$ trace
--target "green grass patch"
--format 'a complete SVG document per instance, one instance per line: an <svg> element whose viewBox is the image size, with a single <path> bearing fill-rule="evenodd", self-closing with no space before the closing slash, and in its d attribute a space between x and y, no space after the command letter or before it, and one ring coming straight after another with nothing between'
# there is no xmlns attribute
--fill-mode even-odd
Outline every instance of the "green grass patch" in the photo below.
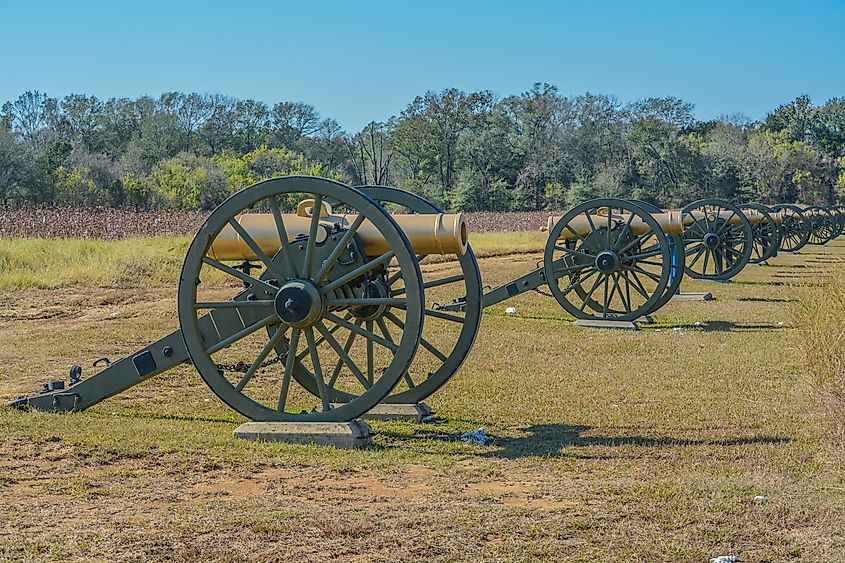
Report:
<svg viewBox="0 0 845 563"><path fill-rule="evenodd" d="M113 241L74 239L0 239L0 290L15 290L33 288L53 288L79 284L92 285L115 285L173 283L178 277L184 255L191 240L187 237L153 237L149 238L132 238Z"/></svg>

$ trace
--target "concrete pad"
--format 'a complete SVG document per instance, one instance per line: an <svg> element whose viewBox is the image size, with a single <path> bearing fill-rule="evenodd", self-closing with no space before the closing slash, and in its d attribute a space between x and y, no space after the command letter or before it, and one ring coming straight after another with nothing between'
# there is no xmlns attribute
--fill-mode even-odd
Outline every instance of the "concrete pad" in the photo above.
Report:
<svg viewBox="0 0 845 563"><path fill-rule="evenodd" d="M385 403L377 405L365 414L361 416L362 419L369 420L389 421L394 420L406 421L418 423L422 422L426 417L430 416L434 413L429 406L424 403L408 404L395 404ZM341 405L339 404L332 404L333 408Z"/></svg>
<svg viewBox="0 0 845 563"><path fill-rule="evenodd" d="M634 322L628 321L606 320L577 319L574 324L577 326L592 328L626 330L638 330L638 326Z"/></svg>
<svg viewBox="0 0 845 563"><path fill-rule="evenodd" d="M311 444L331 446L344 449L358 448L372 444L372 429L366 422L357 419L347 422L248 422L241 425L234 431L235 437L244 439L283 442L293 444Z"/></svg>
<svg viewBox="0 0 845 563"><path fill-rule="evenodd" d="M726 284L732 283L730 279L725 280L708 278L701 278L696 280L697 281L707 282L711 283Z"/></svg>
<svg viewBox="0 0 845 563"><path fill-rule="evenodd" d="M639 324L650 325L655 323L654 319L649 315L644 315L635 321Z"/></svg>
<svg viewBox="0 0 845 563"><path fill-rule="evenodd" d="M671 299L675 300L698 301L710 301L714 299L711 292L705 293L681 293L673 295Z"/></svg>

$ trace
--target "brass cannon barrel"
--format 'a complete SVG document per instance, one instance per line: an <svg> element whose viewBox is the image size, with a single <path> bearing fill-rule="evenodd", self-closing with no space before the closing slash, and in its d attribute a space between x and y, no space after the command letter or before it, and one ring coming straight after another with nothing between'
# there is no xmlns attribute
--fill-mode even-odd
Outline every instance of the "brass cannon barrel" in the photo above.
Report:
<svg viewBox="0 0 845 563"><path fill-rule="evenodd" d="M393 218L404 232L416 254L465 254L467 248L468 230L463 213L441 214L393 214ZM273 215L262 213L249 213L239 215L234 218L258 244L265 253L272 257L282 245ZM227 224L216 238L208 252L209 256L219 261L252 260L259 259L234 228ZM391 249L377 228L366 219L358 228L356 232L363 245L364 252L369 256L378 256ZM348 228L355 220L358 215L332 215L329 207L328 213L321 214L317 237L318 244L326 240L329 230L337 226ZM283 220L288 237L291 241L299 235L308 235L311 217L304 214L282 214Z"/></svg>
<svg viewBox="0 0 845 563"><path fill-rule="evenodd" d="M594 226L601 226L607 215L594 216L591 223L584 214L574 217L560 235L559 239L573 239L578 238L573 230L581 236L585 236L595 230ZM684 224L680 210L670 210L660 213L652 213L651 215L657 222L665 234L679 234L683 232ZM651 228L640 218L635 216L630 223L630 228L634 234L642 234L648 232ZM547 225L541 227L541 231L547 232L551 231L562 216L550 216L547 221ZM616 221L627 222L631 214L617 214L613 215Z"/></svg>
<svg viewBox="0 0 845 563"><path fill-rule="evenodd" d="M696 221L704 219L704 212L699 211L683 214L677 209L650 214L657 222L665 234L681 234L687 226L691 225ZM573 239L578 237L569 229L574 229L580 235L584 236L593 231L593 225L601 226L601 218L606 216L599 215L593 218L592 224L585 216L579 216L574 218L566 229L562 231L559 239ZM642 234L649 230L648 225L638 217L634 217L630 224L633 234ZM726 221L730 224L742 224L742 219L731 211L721 210L718 214L718 218ZM750 210L746 215L750 223L754 224L764 220L764 216L756 211ZM562 216L550 216L545 226L541 227L541 231L550 232ZM775 223L782 222L783 213L772 213ZM627 221L629 214L616 214L617 220L622 221ZM708 213L708 220L716 219L716 213Z"/></svg>

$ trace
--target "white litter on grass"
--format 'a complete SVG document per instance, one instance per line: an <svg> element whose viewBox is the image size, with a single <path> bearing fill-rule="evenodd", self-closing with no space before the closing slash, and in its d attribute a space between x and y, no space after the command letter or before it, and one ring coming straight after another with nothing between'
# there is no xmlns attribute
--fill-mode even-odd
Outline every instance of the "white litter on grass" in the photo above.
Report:
<svg viewBox="0 0 845 563"><path fill-rule="evenodd" d="M505 313L508 315L513 315L517 314L517 309L514 307L510 306L505 309Z"/></svg>
<svg viewBox="0 0 845 563"><path fill-rule="evenodd" d="M673 327L673 331L679 332L682 331L682 327Z"/></svg>
<svg viewBox="0 0 845 563"><path fill-rule="evenodd" d="M783 321L779 321L778 324L778 326L783 326L784 324L784 322Z"/></svg>
<svg viewBox="0 0 845 563"><path fill-rule="evenodd" d="M487 434L483 427L478 429L464 433L460 436L460 440L466 442L481 446L485 445L494 439L494 437Z"/></svg>
<svg viewBox="0 0 845 563"><path fill-rule="evenodd" d="M695 321L694 326L699 327L704 327L705 325L705 323L701 321Z"/></svg>
<svg viewBox="0 0 845 563"><path fill-rule="evenodd" d="M767 502L768 500L766 496L760 495L758 495L754 497L754 501L759 504L762 504Z"/></svg>
<svg viewBox="0 0 845 563"><path fill-rule="evenodd" d="M738 563L742 561L741 557L734 555L725 555L719 556L711 559L709 563Z"/></svg>

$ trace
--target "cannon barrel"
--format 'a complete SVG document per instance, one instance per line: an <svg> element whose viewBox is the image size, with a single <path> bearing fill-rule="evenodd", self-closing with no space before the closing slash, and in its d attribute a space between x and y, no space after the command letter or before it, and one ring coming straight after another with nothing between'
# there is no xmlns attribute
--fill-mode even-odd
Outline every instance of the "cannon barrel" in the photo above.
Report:
<svg viewBox="0 0 845 563"><path fill-rule="evenodd" d="M682 214L681 210L674 209L664 211L660 213L651 213L652 217L656 220L665 234L681 234L686 226L704 218L704 212L698 211ZM572 220L569 227L574 227L580 236L584 236L594 230L589 220L583 215ZM634 217L630 224L631 230L636 234L642 234L649 230L648 225L638 217ZM719 218L725 220L731 224L741 224L743 220L731 211L723 210L718 213ZM746 215L750 223L754 224L766 219L761 213L754 211L749 211ZM539 229L544 232L550 232L561 216L550 216L547 220L547 224ZM561 231L560 239L573 239L578 237L568 228ZM772 213L775 223L782 222L783 213ZM628 213L616 216L618 220L627 221ZM593 218L593 224L599 225L602 215ZM715 213L710 213L707 217L714 218Z"/></svg>
<svg viewBox="0 0 845 563"><path fill-rule="evenodd" d="M597 215L592 217L592 223L584 214L574 218L565 229L561 231L560 239L572 239L579 238L570 230L574 228L578 235L585 236L595 230L593 225L600 226L606 215ZM670 210L664 212L651 214L666 234L679 234L683 232L684 224L680 210ZM630 228L634 234L642 234L649 231L650 227L640 217L634 216L630 223ZM547 221L547 225L541 227L541 231L550 232L562 216L550 216ZM629 213L621 214L616 213L613 217L618 221L625 222L631 217Z"/></svg>
<svg viewBox="0 0 845 563"><path fill-rule="evenodd" d="M407 237L414 251L419 254L465 254L467 248L468 230L463 213L441 214L393 214L393 218ZM273 256L281 246L279 234L273 215L262 213L248 213L233 217L252 237L266 254ZM217 237L208 252L209 256L219 261L255 260L259 258L231 225L226 225ZM356 232L367 256L378 256L390 250L390 246L375 226L368 220L364 220ZM347 229L355 220L357 215L334 215L330 211L321 217L317 235L318 244L326 240L329 230L339 227ZM282 217L288 237L292 241L300 235L307 236L312 218L304 214L283 214Z"/></svg>

